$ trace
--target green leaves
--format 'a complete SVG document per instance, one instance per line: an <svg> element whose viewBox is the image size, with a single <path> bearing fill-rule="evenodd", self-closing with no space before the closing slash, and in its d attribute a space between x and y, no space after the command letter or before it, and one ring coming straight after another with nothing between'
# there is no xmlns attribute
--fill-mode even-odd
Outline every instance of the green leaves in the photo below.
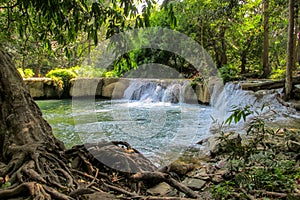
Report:
<svg viewBox="0 0 300 200"><path fill-rule="evenodd" d="M220 142L218 146L217 156L216 160L221 159L227 161L228 172L229 176L223 181L212 188L213 196L218 199L224 198L229 199L235 198L236 191L241 190L243 194L251 194L255 198L271 197L266 192L271 192L286 193L291 195L290 199L297 199L294 190L298 185L297 181L300 176L299 164L296 159L299 153L297 150L289 148L289 141L299 141L299 129L297 132L285 130L281 132L283 129L276 131L265 126L266 117L273 111L265 104L259 108L253 109L249 106L245 106L244 108L232 107L232 115L228 118L226 123L237 122L241 120L245 120L251 114L251 120L245 124L248 128L247 134L240 138L240 134L234 132L224 133L223 130L218 138ZM248 196L243 197L239 196L239 199L248 199ZM267 191L263 194L261 191Z"/></svg>
<svg viewBox="0 0 300 200"><path fill-rule="evenodd" d="M252 107L248 106L245 106L245 107L241 109L236 106L233 106L233 109L229 112L233 112L227 119L225 122L226 124L230 125L232 122L237 123L242 119L245 121L246 121L246 118L250 115L254 113L250 108Z"/></svg>

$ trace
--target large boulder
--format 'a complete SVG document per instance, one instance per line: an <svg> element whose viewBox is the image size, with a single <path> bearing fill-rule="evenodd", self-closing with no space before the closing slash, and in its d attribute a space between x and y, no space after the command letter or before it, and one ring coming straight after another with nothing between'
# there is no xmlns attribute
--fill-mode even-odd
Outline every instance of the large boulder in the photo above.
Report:
<svg viewBox="0 0 300 200"><path fill-rule="evenodd" d="M102 96L103 78L75 78L77 79L72 79L70 82L71 87L70 88L70 96L74 97L89 96L94 96L98 97Z"/></svg>
<svg viewBox="0 0 300 200"><path fill-rule="evenodd" d="M131 80L126 79L112 78L105 78L103 82L102 93L102 97L106 98L119 99L123 98L124 94L124 92L129 85L130 81Z"/></svg>
<svg viewBox="0 0 300 200"><path fill-rule="evenodd" d="M29 91L31 96L36 99L44 99L59 98L61 91L58 87L56 83L50 78L25 78L24 81L26 87Z"/></svg>

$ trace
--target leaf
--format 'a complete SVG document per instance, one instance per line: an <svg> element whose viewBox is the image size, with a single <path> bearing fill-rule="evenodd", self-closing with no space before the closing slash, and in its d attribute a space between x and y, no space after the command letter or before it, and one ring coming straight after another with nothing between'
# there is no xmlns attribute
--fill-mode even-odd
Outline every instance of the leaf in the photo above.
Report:
<svg viewBox="0 0 300 200"><path fill-rule="evenodd" d="M2 188L7 188L11 186L11 183L9 182L5 182L2 186Z"/></svg>
<svg viewBox="0 0 300 200"><path fill-rule="evenodd" d="M8 182L9 180L9 176L7 174L4 179L5 182Z"/></svg>

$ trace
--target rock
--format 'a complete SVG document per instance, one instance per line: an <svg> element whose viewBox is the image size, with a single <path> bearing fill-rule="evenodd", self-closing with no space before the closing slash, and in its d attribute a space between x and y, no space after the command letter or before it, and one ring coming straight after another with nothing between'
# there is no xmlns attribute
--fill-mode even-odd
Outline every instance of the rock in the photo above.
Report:
<svg viewBox="0 0 300 200"><path fill-rule="evenodd" d="M203 200L209 200L214 199L212 193L208 190L206 191L204 191L200 193L200 195L202 199Z"/></svg>
<svg viewBox="0 0 300 200"><path fill-rule="evenodd" d="M116 83L111 83L111 84L103 86L102 91L102 96L106 98L111 98L113 96L113 92L116 85Z"/></svg>
<svg viewBox="0 0 300 200"><path fill-rule="evenodd" d="M296 152L300 152L300 142L292 141L294 140L289 140L287 143L287 144L289 151Z"/></svg>
<svg viewBox="0 0 300 200"><path fill-rule="evenodd" d="M215 164L215 166L217 169L221 169L225 167L227 164L227 163L226 159L223 159L219 161Z"/></svg>
<svg viewBox="0 0 300 200"><path fill-rule="evenodd" d="M87 96L100 96L102 95L102 91L103 79L101 78L75 78L77 79L72 79L70 82L70 96L74 97Z"/></svg>
<svg viewBox="0 0 300 200"><path fill-rule="evenodd" d="M163 196L171 192L174 189L171 186L164 182L161 183L147 190L147 193L153 196Z"/></svg>
<svg viewBox="0 0 300 200"><path fill-rule="evenodd" d="M194 190L200 190L206 183L206 181L200 179L194 178L185 178L183 182L182 183L188 187Z"/></svg>
<svg viewBox="0 0 300 200"><path fill-rule="evenodd" d="M113 78L109 79L103 79L102 96L106 98L120 99L121 98L124 96L124 92L129 85L130 81L131 80L126 79Z"/></svg>
<svg viewBox="0 0 300 200"><path fill-rule="evenodd" d="M196 94L198 101L204 104L209 104L210 102L210 94L209 89L205 84L201 83L197 83L195 89Z"/></svg>
<svg viewBox="0 0 300 200"><path fill-rule="evenodd" d="M222 174L216 174L214 177L213 175L212 182L217 183L219 183L223 181L224 180L222 176Z"/></svg>
<svg viewBox="0 0 300 200"><path fill-rule="evenodd" d="M186 86L184 92L184 99L185 103L193 104L197 104L198 103L198 99L197 94L194 90L190 85L190 84Z"/></svg>
<svg viewBox="0 0 300 200"><path fill-rule="evenodd" d="M115 83L115 86L113 90L111 98L114 99L122 99L124 96L124 92L128 87L130 83L130 80L126 79L120 79L119 81Z"/></svg>
<svg viewBox="0 0 300 200"><path fill-rule="evenodd" d="M138 151L130 146L127 142L118 141L104 142L105 141L97 143L86 143L85 146L88 152L100 163L108 167L116 170L127 173L134 173L146 171L156 171L157 167L148 159L145 157Z"/></svg>
<svg viewBox="0 0 300 200"><path fill-rule="evenodd" d="M91 200L107 200L118 199L122 199L120 198L119 198L116 196L112 194L104 192L96 192L91 194L85 195L84 196L85 198Z"/></svg>
<svg viewBox="0 0 300 200"><path fill-rule="evenodd" d="M177 175L182 176L195 169L195 166L192 164L183 164L175 162L173 163L169 166L169 170L167 171L171 172L175 172Z"/></svg>
<svg viewBox="0 0 300 200"><path fill-rule="evenodd" d="M49 78L26 78L28 79L23 79L26 87L29 90L30 94L33 98L37 98L41 99L46 98L58 98L60 94L59 95L59 90L53 80Z"/></svg>
<svg viewBox="0 0 300 200"><path fill-rule="evenodd" d="M208 180L211 178L207 175L206 168L202 168L200 169L196 170L198 171L193 171L189 173L188 174L189 178L190 177L196 178L204 180Z"/></svg>

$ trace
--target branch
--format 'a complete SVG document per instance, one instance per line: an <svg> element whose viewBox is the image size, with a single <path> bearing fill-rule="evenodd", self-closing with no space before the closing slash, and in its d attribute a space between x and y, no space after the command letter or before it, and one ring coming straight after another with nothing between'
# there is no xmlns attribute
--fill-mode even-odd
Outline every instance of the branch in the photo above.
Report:
<svg viewBox="0 0 300 200"><path fill-rule="evenodd" d="M145 180L160 180L161 182L165 182L169 184L169 185L186 194L188 197L201 199L200 195L195 192L186 186L180 183L174 179L168 174L159 172L144 172L142 173L137 173L131 176L132 179L136 181Z"/></svg>
<svg viewBox="0 0 300 200"><path fill-rule="evenodd" d="M274 197L279 198L286 198L287 196L300 197L300 193L292 193L286 194L288 193L272 192L264 190L254 190L250 192L253 193L258 193L263 194Z"/></svg>
<svg viewBox="0 0 300 200"><path fill-rule="evenodd" d="M24 196L26 193L30 195L30 196L34 194L34 188L36 183L34 182L25 182L27 183L23 183L14 188L6 189L1 189L0 192L0 199L5 199L21 195Z"/></svg>
<svg viewBox="0 0 300 200"><path fill-rule="evenodd" d="M4 6L0 7L0 9L12 9L16 7L21 3L19 2L17 2L17 3L11 6Z"/></svg>

